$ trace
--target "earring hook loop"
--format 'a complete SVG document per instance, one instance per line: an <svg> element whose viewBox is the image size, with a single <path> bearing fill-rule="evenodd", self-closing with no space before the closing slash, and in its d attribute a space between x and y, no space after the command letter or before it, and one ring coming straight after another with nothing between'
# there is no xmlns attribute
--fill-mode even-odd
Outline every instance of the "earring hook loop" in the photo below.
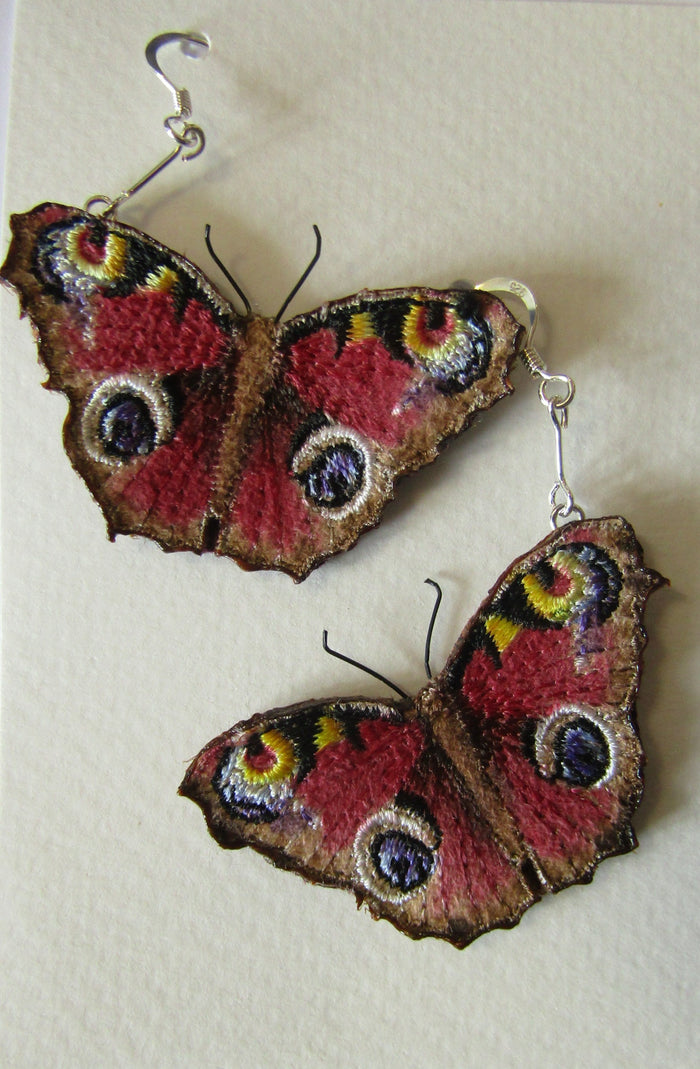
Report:
<svg viewBox="0 0 700 1069"><path fill-rule="evenodd" d="M177 87L161 68L158 57L159 50L167 45L178 43L190 58L199 58L204 56L210 47L208 39L201 33L167 32L154 37L147 45L145 51L146 60L151 68L173 96L175 113L163 121L169 135L182 147L191 151L181 153L183 160L191 159L200 154L205 146L204 134L200 127L186 121L192 116L192 108L191 97L186 87ZM189 45L189 51L185 51L184 45Z"/></svg>
<svg viewBox="0 0 700 1069"><path fill-rule="evenodd" d="M178 87L166 76L161 67L158 58L158 52L165 45L178 42L182 45L187 42L195 46L200 46L204 51L208 51L209 45L207 38L200 34L192 33L168 32L156 36L146 45L145 54L147 62L166 87L173 94L174 102L178 117L191 117L191 101L187 89ZM190 58L197 58L197 53Z"/></svg>
<svg viewBox="0 0 700 1069"><path fill-rule="evenodd" d="M575 395L575 383L569 375L549 372L542 357L532 343L538 320L538 307L533 292L523 283L513 279L498 277L476 285L475 289L486 292L507 294L517 297L525 307L528 319L524 341L519 353L531 376L539 381L538 393L540 402L546 407L552 420L555 433L557 479L550 493L550 521L553 529L557 528L560 521L569 520L572 516L584 519L584 512L576 502L564 474L562 444L562 432L568 425L568 409Z"/></svg>
<svg viewBox="0 0 700 1069"><path fill-rule="evenodd" d="M102 218L115 217L118 208L179 157L186 162L201 154L205 147L206 139L201 127L188 121L192 114L191 96L186 88L176 86L163 71L158 60L158 52L165 45L179 42L184 53L194 59L203 57L210 49L210 41L203 34L191 32L168 32L156 36L146 45L145 54L148 64L173 95L175 113L164 120L164 125L168 134L176 143L176 147L133 185L112 200L102 195L90 198L85 207L88 212L97 204L107 205L101 213Z"/></svg>

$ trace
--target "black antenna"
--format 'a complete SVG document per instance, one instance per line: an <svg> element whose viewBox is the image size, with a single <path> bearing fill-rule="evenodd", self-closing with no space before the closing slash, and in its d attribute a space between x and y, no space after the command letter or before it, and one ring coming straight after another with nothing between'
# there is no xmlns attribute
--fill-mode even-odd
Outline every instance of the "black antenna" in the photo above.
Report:
<svg viewBox="0 0 700 1069"><path fill-rule="evenodd" d="M210 224L205 224L205 242L211 256L224 275L231 284L238 295L244 304L247 316L251 315L252 310L250 302L240 287L214 251L210 238Z"/></svg>
<svg viewBox="0 0 700 1069"><path fill-rule="evenodd" d="M283 304L276 316L274 322L278 323L289 305L310 274L313 268L320 258L322 243L321 234L316 224L312 224L316 237L316 250L312 259L299 280Z"/></svg>
<svg viewBox="0 0 700 1069"><path fill-rule="evenodd" d="M403 698L409 697L403 690L384 676L363 664L331 648L328 644L328 632L324 628L323 633L323 648L326 652L340 660L345 662L361 670L384 683L399 694Z"/></svg>
<svg viewBox="0 0 700 1069"><path fill-rule="evenodd" d="M424 662L426 672L428 679L432 679L432 674L429 663L431 642L434 626L439 608L442 598L442 592L441 588L437 582L427 577L424 582L434 587L437 592L437 594L430 621L426 638Z"/></svg>

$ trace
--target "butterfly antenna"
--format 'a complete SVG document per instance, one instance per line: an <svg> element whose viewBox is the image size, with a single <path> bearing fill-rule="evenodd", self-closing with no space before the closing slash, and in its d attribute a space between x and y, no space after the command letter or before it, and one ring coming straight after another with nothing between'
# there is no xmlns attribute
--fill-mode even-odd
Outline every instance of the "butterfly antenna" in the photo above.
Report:
<svg viewBox="0 0 700 1069"><path fill-rule="evenodd" d="M313 228L316 238L316 251L311 261L285 301L276 316L274 322L278 323L289 305L300 289L310 274L320 257L322 245L322 241L321 234L317 225L313 223Z"/></svg>
<svg viewBox="0 0 700 1069"><path fill-rule="evenodd" d="M385 684L398 693L403 698L407 698L408 694L386 677L363 664L331 648L328 644L328 632L324 628L323 633L323 649L332 656L361 670Z"/></svg>
<svg viewBox="0 0 700 1069"><path fill-rule="evenodd" d="M442 592L441 588L437 582L427 577L425 583L434 587L437 592L435 601L426 637L424 663L426 672L428 679L432 679L432 674L429 663L431 644L434 626L439 608L442 598Z"/></svg>
<svg viewBox="0 0 700 1069"><path fill-rule="evenodd" d="M230 283L244 304L247 316L251 315L252 311L251 305L244 292L224 265L214 250L210 238L210 224L205 224L205 242L212 258L216 264Z"/></svg>

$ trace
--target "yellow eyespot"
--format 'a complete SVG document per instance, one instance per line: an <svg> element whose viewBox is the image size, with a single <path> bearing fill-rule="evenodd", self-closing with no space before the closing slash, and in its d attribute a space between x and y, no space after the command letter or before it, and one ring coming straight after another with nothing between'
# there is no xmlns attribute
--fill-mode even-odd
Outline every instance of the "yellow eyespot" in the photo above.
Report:
<svg viewBox="0 0 700 1069"><path fill-rule="evenodd" d="M459 350L464 341L463 332L457 329L458 321L452 309L444 306L439 307L443 317L442 322L439 326L429 326L428 310L425 304L417 303L412 305L404 320L403 329L403 339L407 348L428 363L432 360L443 362L453 353Z"/></svg>
<svg viewBox="0 0 700 1069"><path fill-rule="evenodd" d="M127 243L124 238L113 232L108 233L103 243L95 244L91 228L87 225L81 225L68 231L65 239L67 256L81 272L100 281L112 282L122 275L127 255Z"/></svg>
<svg viewBox="0 0 700 1069"><path fill-rule="evenodd" d="M554 622L564 622L570 617L572 610L585 594L585 576L574 557L564 551L558 551L551 559L551 566L569 581L569 588L561 594L552 593L543 587L536 575L531 572L522 577L523 587L531 604L540 615Z"/></svg>
<svg viewBox="0 0 700 1069"><path fill-rule="evenodd" d="M296 762L292 743L276 729L271 729L255 737L239 752L237 763L247 783L259 785L275 782L289 778L295 770Z"/></svg>

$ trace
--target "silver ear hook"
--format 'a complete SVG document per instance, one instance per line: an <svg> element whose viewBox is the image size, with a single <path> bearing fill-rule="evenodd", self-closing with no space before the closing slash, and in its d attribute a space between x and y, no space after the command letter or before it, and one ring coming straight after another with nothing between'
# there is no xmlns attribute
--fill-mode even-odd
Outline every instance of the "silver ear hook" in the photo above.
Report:
<svg viewBox="0 0 700 1069"><path fill-rule="evenodd" d="M209 41L203 34L169 32L157 36L148 43L145 52L146 60L156 74L173 95L176 113L163 121L169 133L181 146L193 146L194 150L183 155L183 159L191 159L203 150L205 143L203 131L198 126L182 121L191 118L192 110L190 94L185 87L179 88L165 75L160 66L157 56L158 51L165 45L180 42L182 47L185 42L191 47L184 53L194 59L205 55L209 48Z"/></svg>
<svg viewBox="0 0 700 1069"><path fill-rule="evenodd" d="M95 204L106 204L105 208L101 214L103 218L113 217L120 206L160 173L179 156L185 162L197 157L205 148L205 136L201 127L188 121L192 113L191 99L187 88L178 88L162 71L157 56L158 51L166 44L180 42L184 54L195 59L203 57L211 47L208 40L203 34L193 33L169 32L154 37L146 46L145 55L149 65L173 95L176 112L163 121L169 135L176 143L176 147L137 182L113 200L101 195L93 197L86 203L86 210L90 211Z"/></svg>
<svg viewBox="0 0 700 1069"><path fill-rule="evenodd" d="M525 343L523 348L527 349L530 345L538 322L538 307L532 291L523 283L509 278L497 277L478 284L473 288L477 290L498 293L510 294L519 298L524 305L528 314L528 325L526 329Z"/></svg>
<svg viewBox="0 0 700 1069"><path fill-rule="evenodd" d="M555 437L557 478L550 493L550 520L553 530L558 527L560 520L567 520L573 517L585 519L583 511L576 503L572 492L566 480L563 469L562 430L567 427L568 409L575 395L575 384L569 376L549 372L543 359L532 343L538 320L538 307L532 291L520 281L504 278L495 278L476 285L475 289L492 293L502 293L518 297L524 305L528 315L528 323L523 346L519 352L531 376L539 380L539 399L547 409L554 425Z"/></svg>
<svg viewBox="0 0 700 1069"><path fill-rule="evenodd" d="M549 372L543 359L532 343L533 338L538 321L538 307L532 291L520 281L504 278L494 278L475 286L475 289L495 293L503 293L518 297L524 305L528 314L528 321L524 343L519 353L532 377L540 379L539 394L542 404L548 407L553 404L555 408L562 410L562 425L566 427L566 409L573 399L575 391L575 385L569 376Z"/></svg>

